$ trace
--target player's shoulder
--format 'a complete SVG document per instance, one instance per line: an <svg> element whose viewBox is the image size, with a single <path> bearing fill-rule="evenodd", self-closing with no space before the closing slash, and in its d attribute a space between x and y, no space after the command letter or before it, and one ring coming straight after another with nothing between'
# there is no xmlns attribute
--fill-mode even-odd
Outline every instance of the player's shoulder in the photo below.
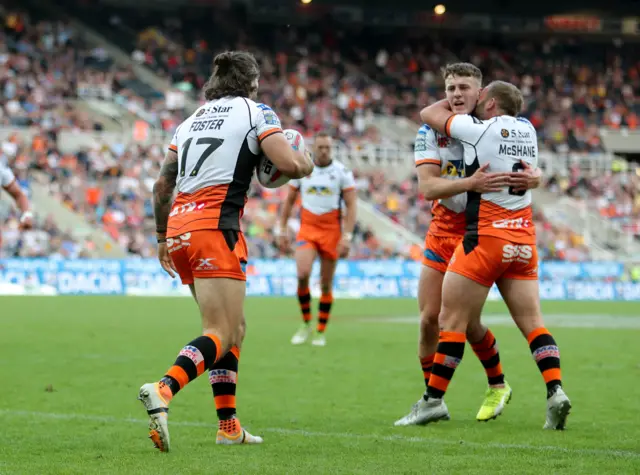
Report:
<svg viewBox="0 0 640 475"><path fill-rule="evenodd" d="M258 111L267 112L273 112L273 111L272 107L267 104L260 102L256 102L250 99L246 99L247 102L251 108Z"/></svg>
<svg viewBox="0 0 640 475"><path fill-rule="evenodd" d="M430 147L434 147L436 144L436 131L426 124L423 124L418 130L415 140L414 145L414 152L422 152L426 151Z"/></svg>
<svg viewBox="0 0 640 475"><path fill-rule="evenodd" d="M433 130L430 126L426 124L422 124L418 130L417 134L416 139L417 140L435 137L435 130Z"/></svg>
<svg viewBox="0 0 640 475"><path fill-rule="evenodd" d="M525 126L535 130L535 128L531 122L526 118L521 116L519 116L515 118L518 123Z"/></svg>
<svg viewBox="0 0 640 475"><path fill-rule="evenodd" d="M483 120L471 114L458 114L455 116L472 125L481 125L488 126L494 124L498 120L500 116L497 117L493 117L489 119Z"/></svg>
<svg viewBox="0 0 640 475"><path fill-rule="evenodd" d="M342 162L338 160L334 159L333 158L332 163L332 164L335 170L339 171L340 173L345 174L351 173L351 170Z"/></svg>

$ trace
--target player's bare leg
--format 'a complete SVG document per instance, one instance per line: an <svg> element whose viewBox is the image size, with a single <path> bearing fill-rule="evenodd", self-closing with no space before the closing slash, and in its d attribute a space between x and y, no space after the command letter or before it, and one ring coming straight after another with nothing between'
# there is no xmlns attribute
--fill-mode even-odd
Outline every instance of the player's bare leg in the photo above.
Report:
<svg viewBox="0 0 640 475"><path fill-rule="evenodd" d="M566 420L571 408L571 404L562 387L562 381L560 365L560 354L555 340L549 331L545 328L540 305L538 280L501 279L497 284L502 295L516 324L528 342L530 350L546 384L547 392L547 411L544 429L561 430L565 428Z"/></svg>
<svg viewBox="0 0 640 475"><path fill-rule="evenodd" d="M420 332L418 349L421 366L425 383L425 393L414 405L409 413L395 423L396 426L413 425L421 424L426 419L428 410L426 403L428 399L426 392L439 339L439 316L441 305L442 286L444 273L424 265L421 272L418 290L418 300L420 312ZM493 419L499 415L511 396L511 388L505 382L496 345L495 338L490 330L480 323L479 319L475 318L470 323L467 330L467 338L484 367L488 377L489 385L483 403L477 416L478 420L488 420Z"/></svg>
<svg viewBox="0 0 640 475"><path fill-rule="evenodd" d="M428 266L423 266L420 275L418 290L418 302L420 314L418 353L425 382L425 394L413 406L409 414L396 421L394 425L399 426L416 425L423 424L428 416L428 411L426 395L426 389L430 376L438 342L439 332L438 318L440 314L443 273Z"/></svg>
<svg viewBox="0 0 640 475"><path fill-rule="evenodd" d="M321 257L320 276L321 295L319 305L318 320L317 331L312 340L312 346L326 346L325 330L330 317L331 308L333 303L333 296L332 292L334 275L337 262L338 261Z"/></svg>
<svg viewBox="0 0 640 475"><path fill-rule="evenodd" d="M219 430L223 432L223 437L218 436L217 443L225 444L228 439L235 441L239 432L240 426L237 416L236 403L237 376L239 368L240 353L246 332L246 320L243 315L235 339L235 343L227 353L210 368L209 377L214 397L214 401L219 422ZM246 439L243 443L261 443L263 439L252 435L245 431ZM189 287L194 298L197 302L197 296L194 285L192 283ZM228 437L228 433L233 434Z"/></svg>
<svg viewBox="0 0 640 475"><path fill-rule="evenodd" d="M305 343L311 336L313 329L311 325L312 316L311 313L311 297L309 283L312 269L314 261L317 255L317 250L309 244L304 244L297 248L295 252L298 280L298 287L297 291L303 322L299 329L294 335L291 340L292 345L299 345Z"/></svg>
<svg viewBox="0 0 640 475"><path fill-rule="evenodd" d="M443 398L456 369L463 357L466 338L466 331L470 322L478 319L489 292L489 288L458 274L447 272L443 280L442 297L442 306L440 316L440 331L438 344L431 375L427 389L427 418L423 423L427 423L449 418L449 414Z"/></svg>
<svg viewBox="0 0 640 475"><path fill-rule="evenodd" d="M168 428L168 406L173 397L187 384L202 374L230 350L238 339L243 319L242 309L245 289L245 283L237 280L217 278L215 279L195 279L195 292L202 319L203 334L185 346L179 354L174 364L159 382L146 384L141 387L139 397L145 407L150 418L150 437L160 451L167 452L170 448L170 440Z"/></svg>

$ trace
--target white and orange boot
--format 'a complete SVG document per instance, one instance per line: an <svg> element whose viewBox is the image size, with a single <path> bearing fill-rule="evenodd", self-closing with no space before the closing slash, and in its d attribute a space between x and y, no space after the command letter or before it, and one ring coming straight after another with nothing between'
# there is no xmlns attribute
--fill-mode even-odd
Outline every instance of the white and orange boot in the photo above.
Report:
<svg viewBox="0 0 640 475"><path fill-rule="evenodd" d="M219 428L217 432L216 444L221 445L257 444L263 443L263 439L261 437L252 435L242 427L238 419L234 417L231 419L219 421Z"/></svg>
<svg viewBox="0 0 640 475"><path fill-rule="evenodd" d="M167 386L162 382L144 384L140 389L138 399L143 403L149 417L149 437L157 448L162 452L169 452L170 446L170 438L168 428L168 405L171 398L171 392Z"/></svg>

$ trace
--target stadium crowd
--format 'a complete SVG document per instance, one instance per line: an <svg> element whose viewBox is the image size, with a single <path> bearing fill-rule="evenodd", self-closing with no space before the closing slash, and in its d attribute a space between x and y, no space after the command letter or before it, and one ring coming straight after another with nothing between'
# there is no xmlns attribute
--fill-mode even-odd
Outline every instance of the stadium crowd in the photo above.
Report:
<svg viewBox="0 0 640 475"><path fill-rule="evenodd" d="M367 141L383 139L378 132L366 129L367 118L374 113L404 116L417 121L420 106L439 99L443 87L438 68L456 57L468 59L481 68L488 79L506 79L520 86L525 97L524 113L538 129L541 142L552 151L603 152L598 126L638 128L640 113L640 64L634 61L630 44L593 43L587 51L572 39L548 38L544 40L509 41L476 39L472 42L453 36L443 40L421 36L412 38L396 32L389 34L364 29L356 34L338 25L325 22L320 26L282 27L246 25L240 19L221 14L212 18L219 28L194 28L192 18L187 29L175 15L163 20L154 17L155 24L146 25L132 54L145 64L170 77L176 83L189 82L197 92L208 76L213 52L210 46L224 42L225 46L250 49L261 61L263 72L261 83L263 100L277 108L286 120L307 133L329 128L342 138L362 137ZM139 29L144 26L127 16Z"/></svg>
<svg viewBox="0 0 640 475"><path fill-rule="evenodd" d="M164 155L164 149L160 144L150 146L97 143L74 154L63 154L58 148L54 133L37 135L30 143L16 136L2 143L3 155L11 154L11 163L23 187L29 190L32 173L41 173L48 177L50 193L71 210L83 215L92 224L102 229L131 254L149 257L155 255L152 195L152 187ZM416 179L412 177L396 183L390 182L382 171L363 173L356 170L355 175L359 194L394 221L423 237L429 224L431 203L424 200L418 192ZM275 257L280 255L274 244L273 232L277 224L278 209L288 188L266 190L254 182L250 191L244 222L251 255L255 257ZM554 227L538 213L537 221L540 231L540 254L543 259L582 260L589 256L581 237L567 229ZM370 230L358 225L351 258L400 257L419 258L419 249L405 242L381 243ZM62 237L68 248L72 245L71 232L59 232L48 217L37 230L48 232L52 238ZM2 247L5 255L31 251L20 249L20 241L12 241L5 238ZM69 250L72 256L93 243L75 244ZM14 229L14 221L10 220L2 226L4 231ZM291 222L291 234L296 231L298 224L295 218Z"/></svg>
<svg viewBox="0 0 640 475"><path fill-rule="evenodd" d="M526 113L539 130L542 143L551 150L589 152L602 150L596 124L637 127L639 75L638 65L625 64L622 50L604 56L608 63L592 69L597 55L577 55L570 65L556 59L572 52L570 44L549 40L545 43L522 42L499 49L483 42L463 43L421 42L383 35L375 40L365 33L355 34L336 29L253 28L250 41L241 19L223 15L215 19L219 28L186 30L175 16L157 25L133 24L143 32L132 47L132 59L154 68L177 83L199 91L210 71L213 44L252 49L262 63L261 99L276 107L285 125L309 134L328 129L350 144L379 144L385 139L378 129L365 125L374 112L416 117L418 105L437 99L443 87L437 69L456 51L481 66L490 78L506 78L520 85L526 97ZM108 233L133 255L152 256L155 251L152 228L151 188L164 153L162 144L149 146L99 143L73 154L62 154L57 145L57 131L103 128L96 119L75 109L67 100L86 95L111 99L170 132L184 112L167 97L150 102L127 86L134 76L131 69L115 67L103 48L89 49L67 22L54 20L32 21L27 13L16 11L3 11L0 38L0 125L37 126L41 132L28 144L15 135L3 142L1 153L23 177L34 169L48 174L53 195ZM603 214L620 221L633 232L640 233L640 177L634 172L615 173L594 178L584 176L578 167L561 176L550 176L547 189L594 201ZM415 177L393 183L381 172L355 173L360 195L397 222L423 237L430 222L430 204L419 195ZM247 208L246 230L253 256L277 256L272 231L284 190L270 191L254 186ZM583 260L590 255L580 235L552 225L538 212L541 258ZM358 227L352 257L417 256L416 249L405 243L381 244L370 230ZM51 235L50 251L79 255L89 243L74 243L70 233L59 231L46 216L36 231ZM42 253L11 238L12 219L4 225L3 253ZM123 26L123 17L110 17L113 29ZM213 30L218 37L206 37L198 32ZM518 72L508 65L518 65Z"/></svg>

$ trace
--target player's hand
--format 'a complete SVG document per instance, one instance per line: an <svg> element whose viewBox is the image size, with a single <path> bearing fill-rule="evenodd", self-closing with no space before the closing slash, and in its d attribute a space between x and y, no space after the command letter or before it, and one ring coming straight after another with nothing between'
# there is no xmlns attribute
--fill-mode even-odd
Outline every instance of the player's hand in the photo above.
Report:
<svg viewBox="0 0 640 475"><path fill-rule="evenodd" d="M168 251L167 243L158 243L158 258L163 269L166 272L172 277L170 278L175 278L177 271Z"/></svg>
<svg viewBox="0 0 640 475"><path fill-rule="evenodd" d="M290 245L289 240L287 236L283 234L277 238L277 242L279 250L284 254L288 253L290 249Z"/></svg>
<svg viewBox="0 0 640 475"><path fill-rule="evenodd" d="M521 159L521 163L524 168L519 172L515 172L511 174L511 185L515 193L537 188L540 186L542 179L542 172L540 168L533 169L528 163Z"/></svg>
<svg viewBox="0 0 640 475"><path fill-rule="evenodd" d="M506 187L511 186L511 177L512 173L488 173L489 164L487 163L481 167L470 177L471 183L470 191L481 193L500 192Z"/></svg>
<svg viewBox="0 0 640 475"><path fill-rule="evenodd" d="M33 228L33 216L31 212L27 211L23 213L20 219L19 224L19 229L23 231L28 230Z"/></svg>
<svg viewBox="0 0 640 475"><path fill-rule="evenodd" d="M349 254L351 246L351 241L352 240L347 237L342 237L338 245L338 254L340 258L346 258Z"/></svg>

